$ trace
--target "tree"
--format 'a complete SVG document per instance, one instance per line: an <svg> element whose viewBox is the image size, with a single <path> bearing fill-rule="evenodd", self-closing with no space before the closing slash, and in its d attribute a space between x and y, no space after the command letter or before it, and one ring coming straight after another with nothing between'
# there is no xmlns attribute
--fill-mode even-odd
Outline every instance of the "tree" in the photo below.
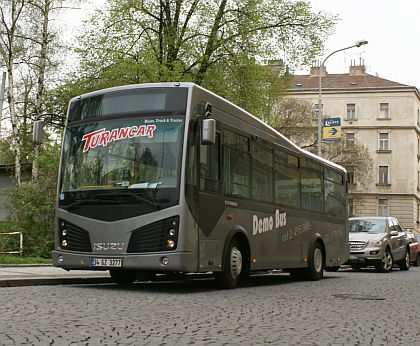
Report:
<svg viewBox="0 0 420 346"><path fill-rule="evenodd" d="M270 120L270 124L280 132L302 148L315 153L317 152L317 128L318 124L313 104L307 100L292 98L283 98L280 102L273 107L273 115ZM323 141L321 147L322 158L323 157L344 167L348 170L349 175L353 175L357 171L357 182L361 188L365 187L372 181L373 161L366 147L359 143L353 141L348 143L342 139L340 141L334 142L329 142ZM351 187L356 188L356 184Z"/></svg>
<svg viewBox="0 0 420 346"><path fill-rule="evenodd" d="M281 54L290 66L310 61L321 51L323 41L330 32L336 18L312 12L309 3L302 1L281 0L241 1L169 0L150 1L119 0L108 2L108 8L95 14L90 20L90 27L77 41L82 43L78 51L81 57L81 78L86 91L110 86L144 82L169 81L191 81L215 91L250 111L249 105L261 105L255 108L262 117L267 110L267 102L275 91L284 90L285 80L277 78L267 79L267 72L262 63ZM76 89L79 80L72 81Z"/></svg>

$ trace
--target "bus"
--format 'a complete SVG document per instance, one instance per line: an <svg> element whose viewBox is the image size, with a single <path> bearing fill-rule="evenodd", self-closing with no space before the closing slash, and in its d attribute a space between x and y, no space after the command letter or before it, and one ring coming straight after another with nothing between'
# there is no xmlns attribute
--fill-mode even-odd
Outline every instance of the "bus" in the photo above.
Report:
<svg viewBox="0 0 420 346"><path fill-rule="evenodd" d="M159 274L212 273L219 287L233 288L257 271L281 270L300 280L320 280L325 270L337 270L349 257L346 202L346 171L343 167L303 150L259 119L225 99L193 83L150 83L115 87L92 92L73 98L69 103L63 139L59 174L56 216L55 248L52 252L53 264L66 270L109 270L111 279L117 283L132 283L140 277L153 277ZM34 124L34 142L41 142L43 120Z"/></svg>

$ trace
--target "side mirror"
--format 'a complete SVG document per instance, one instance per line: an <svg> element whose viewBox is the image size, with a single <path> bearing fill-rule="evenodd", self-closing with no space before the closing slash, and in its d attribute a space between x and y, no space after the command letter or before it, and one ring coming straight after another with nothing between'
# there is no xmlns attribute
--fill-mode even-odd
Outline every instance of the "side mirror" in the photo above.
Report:
<svg viewBox="0 0 420 346"><path fill-rule="evenodd" d="M391 238L393 236L398 236L399 232L398 234L398 231L392 230L391 232L390 230L390 234Z"/></svg>
<svg viewBox="0 0 420 346"><path fill-rule="evenodd" d="M33 142L35 145L39 145L43 143L44 127L44 120L36 120L33 125Z"/></svg>
<svg viewBox="0 0 420 346"><path fill-rule="evenodd" d="M202 120L201 143L201 144L206 145L210 145L215 144L216 140L215 138L216 136L216 123L215 119L210 119L206 118Z"/></svg>

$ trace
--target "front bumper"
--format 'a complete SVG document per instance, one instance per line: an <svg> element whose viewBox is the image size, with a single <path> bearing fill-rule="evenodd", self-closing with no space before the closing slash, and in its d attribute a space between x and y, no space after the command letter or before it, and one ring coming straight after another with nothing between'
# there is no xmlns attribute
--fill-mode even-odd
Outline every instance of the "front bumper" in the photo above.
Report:
<svg viewBox="0 0 420 346"><path fill-rule="evenodd" d="M69 270L98 270L121 269L126 269L150 271L154 271L158 272L163 271L186 272L197 272L197 260L192 252L185 252L142 254L106 254L78 253L54 250L52 256L54 266ZM122 259L122 266L118 268L112 267L94 267L92 264L92 258L111 259Z"/></svg>
<svg viewBox="0 0 420 346"><path fill-rule="evenodd" d="M368 247L364 249L351 252L350 251L350 256L348 261L344 264L353 265L373 265L381 261L383 257L384 253L384 249L377 247Z"/></svg>

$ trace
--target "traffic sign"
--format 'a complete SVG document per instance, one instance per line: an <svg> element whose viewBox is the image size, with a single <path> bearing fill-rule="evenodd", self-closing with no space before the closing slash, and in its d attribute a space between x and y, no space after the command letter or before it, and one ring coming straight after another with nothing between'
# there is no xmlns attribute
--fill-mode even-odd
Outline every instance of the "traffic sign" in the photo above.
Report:
<svg viewBox="0 0 420 346"><path fill-rule="evenodd" d="M327 118L323 120L324 127L323 128L323 140L328 141L337 141L341 140L341 118Z"/></svg>

